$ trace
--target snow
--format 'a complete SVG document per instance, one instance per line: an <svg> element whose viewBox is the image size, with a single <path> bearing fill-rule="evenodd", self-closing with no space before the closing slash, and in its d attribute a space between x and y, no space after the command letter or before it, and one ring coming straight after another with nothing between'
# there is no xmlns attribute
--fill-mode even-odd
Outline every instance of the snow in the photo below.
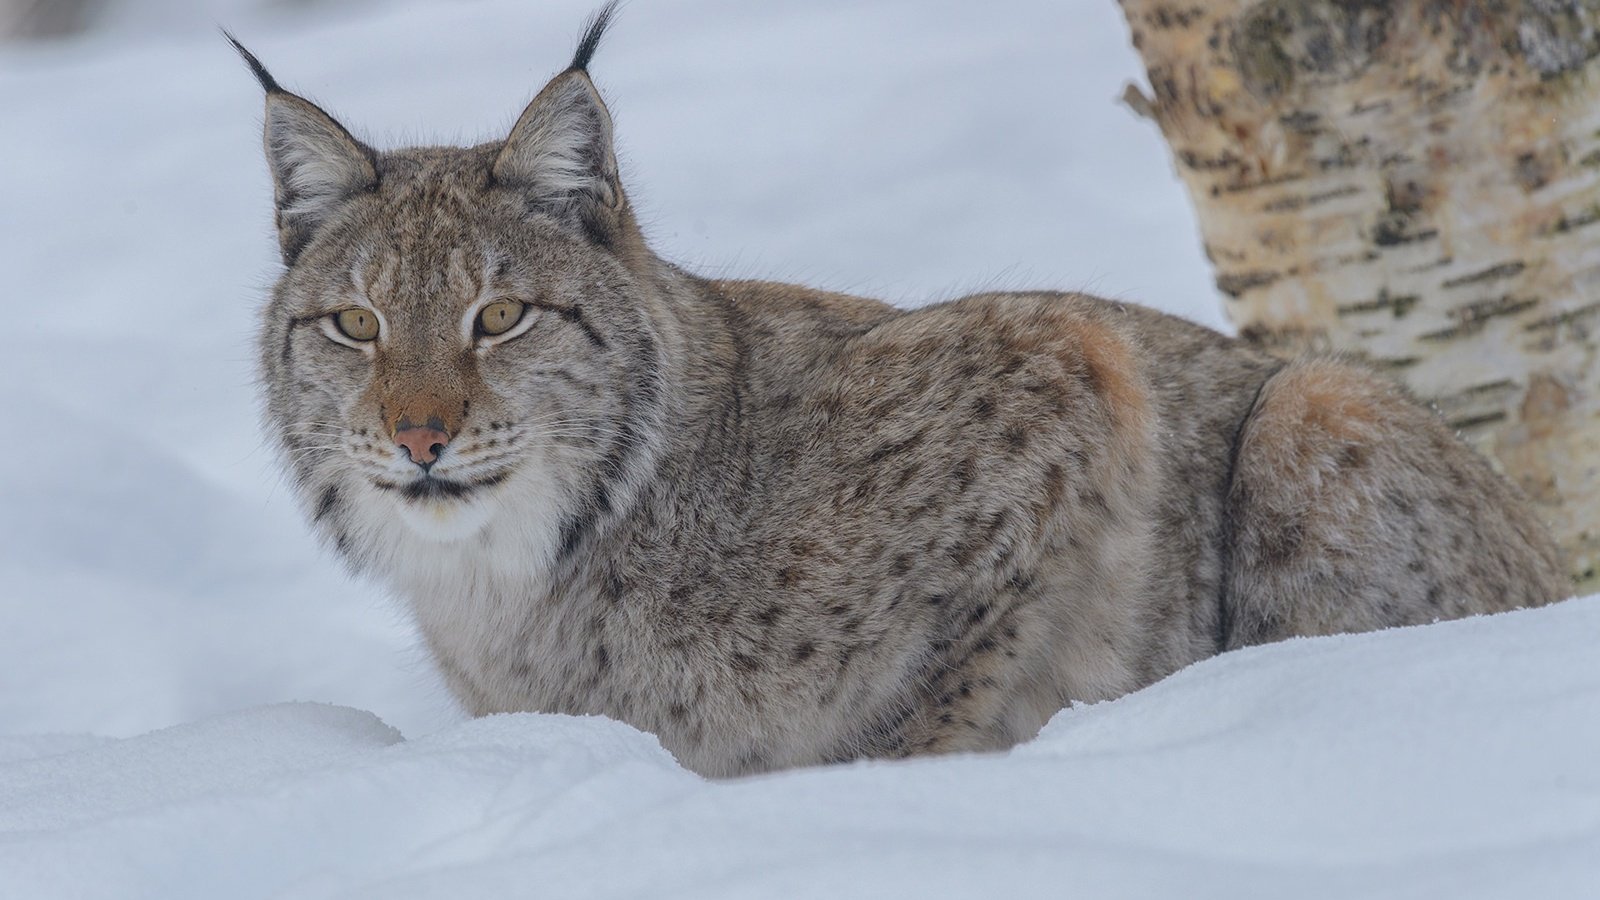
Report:
<svg viewBox="0 0 1600 900"><path fill-rule="evenodd" d="M1063 711L1038 739L1006 755L862 764L712 784L681 770L651 737L607 720L525 715L467 721L449 700L399 609L370 585L349 580L310 541L257 430L251 337L257 305L276 268L257 86L213 28L225 23L290 87L312 95L375 144L486 139L502 132L569 53L589 0L281 3L274 0L112 0L89 35L59 43L0 46L0 394L14 453L0 489L0 897L949 896L1581 897L1600 886L1600 660L1600 597L1488 619L1259 648L1208 661L1118 702ZM915 305L981 288L1053 286L1135 299L1219 326L1222 318L1187 206L1155 131L1112 101L1138 69L1113 0L684 2L628 5L591 69L615 112L624 178L657 250L703 273L796 280Z"/></svg>
<svg viewBox="0 0 1600 900"><path fill-rule="evenodd" d="M1591 642L1600 625L1600 597L1538 610L1375 634L1290 642L1210 659L1134 696L1060 713L1036 740L1005 754L801 770L732 782L708 782L681 770L652 737L610 720L527 714L487 717L406 741L368 712L304 703L263 707L6 764L0 774L0 895L110 897L587 897L1065 896L1130 897L1581 897L1600 877L1600 673Z"/></svg>

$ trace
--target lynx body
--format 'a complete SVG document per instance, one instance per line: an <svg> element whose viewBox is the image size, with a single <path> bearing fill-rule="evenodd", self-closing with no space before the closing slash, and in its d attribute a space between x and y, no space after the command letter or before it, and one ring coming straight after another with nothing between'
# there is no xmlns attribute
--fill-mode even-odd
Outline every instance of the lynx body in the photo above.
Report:
<svg viewBox="0 0 1600 900"><path fill-rule="evenodd" d="M1512 488L1392 383L1329 358L1282 361L1216 332L1150 310L1069 293L985 294L915 310L783 284L702 280L659 259L646 247L618 178L606 110L585 71L609 11L589 28L573 64L538 94L505 141L474 147L372 151L316 106L284 90L246 53L267 91L266 149L274 177L284 272L263 315L260 350L268 422L313 525L354 569L384 581L408 604L449 686L473 714L528 710L604 714L653 732L687 767L718 777L838 760L1005 747L1029 737L1064 704L1115 697L1226 649L1299 635L1365 630L1547 603L1565 588L1553 543Z"/></svg>

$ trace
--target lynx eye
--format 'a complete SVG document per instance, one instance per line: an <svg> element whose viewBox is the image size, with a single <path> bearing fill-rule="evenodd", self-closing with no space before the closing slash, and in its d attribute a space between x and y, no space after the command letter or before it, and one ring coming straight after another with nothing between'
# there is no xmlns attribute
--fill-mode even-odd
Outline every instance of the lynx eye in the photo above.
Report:
<svg viewBox="0 0 1600 900"><path fill-rule="evenodd" d="M513 300L500 300L489 304L480 311L477 324L480 334L487 336L496 336L506 333L520 321L526 310L526 304Z"/></svg>
<svg viewBox="0 0 1600 900"><path fill-rule="evenodd" d="M344 336L357 342L368 342L377 338L379 331L378 319L371 310L360 308L352 308L333 314L332 318L335 325Z"/></svg>

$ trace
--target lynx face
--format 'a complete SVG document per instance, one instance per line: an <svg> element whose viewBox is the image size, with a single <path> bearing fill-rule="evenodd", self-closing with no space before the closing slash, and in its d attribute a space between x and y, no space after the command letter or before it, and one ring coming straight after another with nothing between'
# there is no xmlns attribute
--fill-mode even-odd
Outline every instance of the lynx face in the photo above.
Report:
<svg viewBox="0 0 1600 900"><path fill-rule="evenodd" d="M652 297L622 260L636 232L615 176L606 111L580 67L559 75L530 105L506 141L469 148L424 148L381 154L361 144L321 109L281 89L248 55L267 89L266 144L275 182L280 243L286 268L265 313L260 350L268 397L266 417L316 523L352 563L405 551L396 524L411 537L444 544L479 536L503 507L519 509L517 530L540 523L515 552L553 553L591 518L606 513L636 456L648 453L659 345L648 310Z"/></svg>

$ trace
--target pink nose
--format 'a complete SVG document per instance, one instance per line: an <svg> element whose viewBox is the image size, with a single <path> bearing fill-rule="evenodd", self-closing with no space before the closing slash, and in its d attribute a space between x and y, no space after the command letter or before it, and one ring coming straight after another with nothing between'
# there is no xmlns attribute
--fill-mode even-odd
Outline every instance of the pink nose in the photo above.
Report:
<svg viewBox="0 0 1600 900"><path fill-rule="evenodd" d="M417 464L427 466L434 462L449 440L449 435L441 429L433 427L412 427L403 427L395 433L394 438L397 444L407 450L412 461Z"/></svg>

